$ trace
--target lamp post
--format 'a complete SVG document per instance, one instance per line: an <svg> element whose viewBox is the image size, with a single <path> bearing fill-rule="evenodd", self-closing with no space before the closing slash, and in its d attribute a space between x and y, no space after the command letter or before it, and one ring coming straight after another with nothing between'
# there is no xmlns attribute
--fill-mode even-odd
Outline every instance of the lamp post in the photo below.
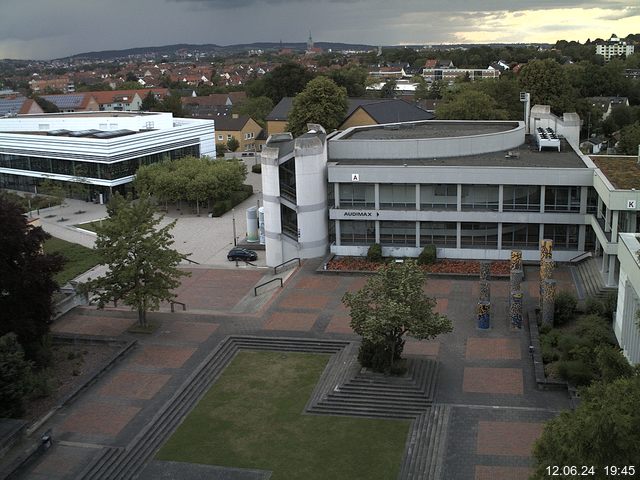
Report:
<svg viewBox="0 0 640 480"><path fill-rule="evenodd" d="M234 246L237 246L236 228L235 217L235 210L233 207L232 212L232 218L233 236L233 240Z"/></svg>

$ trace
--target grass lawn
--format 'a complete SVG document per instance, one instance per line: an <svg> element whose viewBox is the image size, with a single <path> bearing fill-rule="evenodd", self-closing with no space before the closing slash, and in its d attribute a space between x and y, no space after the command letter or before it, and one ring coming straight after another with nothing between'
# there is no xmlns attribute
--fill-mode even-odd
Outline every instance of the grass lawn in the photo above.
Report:
<svg viewBox="0 0 640 480"><path fill-rule="evenodd" d="M272 480L296 479L315 480L393 479L397 477L410 424L408 420L385 420L309 415L301 414L329 358L325 355L292 353L241 351L159 452L157 459L243 468L273 470Z"/></svg>
<svg viewBox="0 0 640 480"><path fill-rule="evenodd" d="M98 264L98 258L96 252L92 249L53 237L44 242L44 249L45 253L59 253L67 259L62 271L55 276L56 281L62 286L70 280L83 273Z"/></svg>

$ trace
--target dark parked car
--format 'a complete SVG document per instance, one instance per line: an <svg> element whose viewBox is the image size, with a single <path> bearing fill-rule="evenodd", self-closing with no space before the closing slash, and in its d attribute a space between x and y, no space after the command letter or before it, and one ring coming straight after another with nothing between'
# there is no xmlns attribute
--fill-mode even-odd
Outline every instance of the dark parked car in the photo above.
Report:
<svg viewBox="0 0 640 480"><path fill-rule="evenodd" d="M232 248L228 253L227 257L229 261L237 260L248 261L253 261L257 260L257 252L243 248Z"/></svg>

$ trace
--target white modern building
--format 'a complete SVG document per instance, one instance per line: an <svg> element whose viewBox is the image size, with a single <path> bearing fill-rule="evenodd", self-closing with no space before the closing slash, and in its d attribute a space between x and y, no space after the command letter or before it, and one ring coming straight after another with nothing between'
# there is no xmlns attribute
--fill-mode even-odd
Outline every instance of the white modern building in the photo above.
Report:
<svg viewBox="0 0 640 480"><path fill-rule="evenodd" d="M261 153L266 259L268 265L274 266L293 258L309 258L320 257L326 254L329 238L327 208L327 183L326 179L327 149L326 132L320 125L310 125L310 132L295 139L288 133L271 135Z"/></svg>
<svg viewBox="0 0 640 480"><path fill-rule="evenodd" d="M638 256L640 252L640 242L637 234L627 233L621 233L620 238L618 256L620 263L620 268L618 288L618 300L613 328L619 344L626 358L633 364L640 364L640 327L637 314L640 309L640 260Z"/></svg>
<svg viewBox="0 0 640 480"><path fill-rule="evenodd" d="M417 256L426 245L436 245L439 258L507 259L511 249L522 249L524 260L539 260L539 239L553 239L555 261L569 261L589 251L597 258L604 285L614 288L618 280L618 233L639 231L640 191L640 168L636 157L584 156L578 149L580 120L575 113L557 117L544 106L534 106L527 121L424 121L348 128L327 135L318 125L296 140L289 133L270 136L262 157L267 263L272 266L295 257L320 257L329 252L339 255L365 255L371 244L380 243L385 256Z"/></svg>
<svg viewBox="0 0 640 480"><path fill-rule="evenodd" d="M39 184L46 180L63 182L62 185L77 182L89 185L92 197L101 195L105 202L114 191L127 192L139 166L155 163L165 159L175 159L190 155L215 157L215 135L214 122L209 120L174 118L171 113L131 112L82 112L74 113L23 115L0 118L0 187L35 192Z"/></svg>
<svg viewBox="0 0 640 480"><path fill-rule="evenodd" d="M614 33L611 37L608 41L596 44L596 54L604 56L604 60L608 62L612 57L627 56L634 54L634 45L628 43L619 39Z"/></svg>

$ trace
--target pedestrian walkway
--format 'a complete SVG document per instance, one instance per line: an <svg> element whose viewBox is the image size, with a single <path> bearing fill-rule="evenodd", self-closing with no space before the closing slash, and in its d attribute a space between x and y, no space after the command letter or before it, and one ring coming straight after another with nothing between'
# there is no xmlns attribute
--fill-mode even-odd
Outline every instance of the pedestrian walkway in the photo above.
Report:
<svg viewBox="0 0 640 480"><path fill-rule="evenodd" d="M131 335L125 330L137 320L134 313L122 308L100 311L93 308L79 308L64 316L52 326L55 332L136 338L139 345L131 354L103 376L75 403L59 411L42 428L53 428L55 446L23 476L30 479L72 479L108 447L116 456L135 439L161 408L165 406L199 365L230 335L346 341L358 341L349 326L349 315L341 300L345 292L360 289L368 278L364 275L327 275L315 272L320 261L307 261L299 268L282 273L283 288L276 286L256 295L253 289L259 283L274 276L267 270L194 267L177 294L188 306L187 311L170 312L165 306L162 311L149 314L149 319L160 324L158 330L150 335ZM566 392L538 391L535 383L526 330L518 332L510 329L507 314L507 281L492 281L492 328L488 331L476 330L475 303L478 292L478 280L430 278L424 290L437 299L437 310L453 320L454 331L427 343L407 338L405 354L412 358L439 362L438 384L433 392L434 414L422 419L421 442L437 441L439 445L423 468L439 472L442 478L469 479L525 479L530 471L532 442L540 435L544 422L570 406ZM524 283L528 305L537 303L536 279L531 275ZM407 462L407 472L415 466Z"/></svg>

